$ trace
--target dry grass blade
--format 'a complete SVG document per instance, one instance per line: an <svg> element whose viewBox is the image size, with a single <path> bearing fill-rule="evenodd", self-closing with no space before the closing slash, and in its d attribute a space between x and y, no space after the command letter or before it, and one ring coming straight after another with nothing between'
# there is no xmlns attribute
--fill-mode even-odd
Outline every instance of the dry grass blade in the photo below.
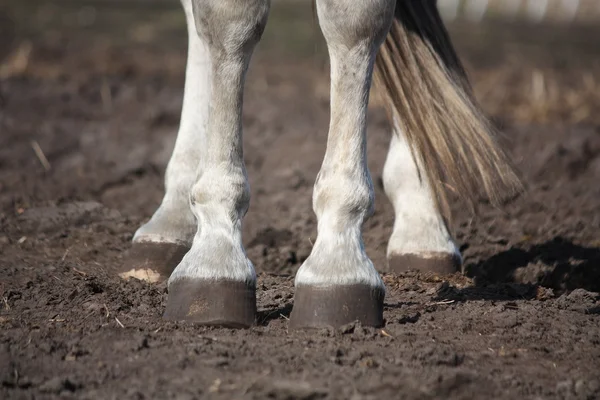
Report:
<svg viewBox="0 0 600 400"><path fill-rule="evenodd" d="M52 168L48 160L40 146L38 142L34 140L33 139L30 143L33 150L42 165L46 171L48 171Z"/></svg>
<svg viewBox="0 0 600 400"><path fill-rule="evenodd" d="M428 305L447 305L451 304L455 302L455 300L445 300L441 301L428 303Z"/></svg>
<svg viewBox="0 0 600 400"><path fill-rule="evenodd" d="M394 338L394 336L389 333L384 329L383 328L380 332L381 335L387 337Z"/></svg>

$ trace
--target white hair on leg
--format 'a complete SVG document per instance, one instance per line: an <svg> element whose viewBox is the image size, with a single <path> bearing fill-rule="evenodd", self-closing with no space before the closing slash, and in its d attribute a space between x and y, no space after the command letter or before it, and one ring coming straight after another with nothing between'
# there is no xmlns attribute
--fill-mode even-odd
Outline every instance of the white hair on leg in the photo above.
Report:
<svg viewBox="0 0 600 400"><path fill-rule="evenodd" d="M331 67L331 118L327 147L323 163L315 184L313 198L313 207L318 219L318 235L310 256L298 271L295 284L363 284L381 287L381 281L364 250L361 234L361 226L365 218L372 213L374 192L366 158L366 114L374 60L379 43L387 32L389 22L382 26L365 26L372 21L366 18L375 6L391 21L394 0L380 0L368 2L364 6L354 5L352 0L318 0L317 5L320 25L328 45ZM351 20L361 27L345 26L347 20ZM373 18L378 24L384 24Z"/></svg>
<svg viewBox="0 0 600 400"><path fill-rule="evenodd" d="M254 291L256 278L253 265L247 257L242 242L242 220L249 206L250 191L243 158L242 139L242 110L245 75L255 46L259 41L266 24L270 4L269 0L193 0L193 9L197 30L210 55L211 66L210 105L208 119L205 157L197 165L197 175L190 194L191 209L198 221L198 228L191 248L169 278L169 299L165 316L174 319L187 319L208 323L224 322L228 324L246 326L253 324L255 305Z"/></svg>
<svg viewBox="0 0 600 400"><path fill-rule="evenodd" d="M420 174L416 164L410 147L396 123L383 171L383 181L385 191L394 208L395 214L394 228L388 244L387 254L391 270L398 269L405 270L415 266L414 261L418 258L424 259L419 264L425 266L428 259L447 259L449 272L455 270L461 259L460 254L437 207L433 194L426 175ZM412 259L414 265L407 265L407 256Z"/></svg>
<svg viewBox="0 0 600 400"><path fill-rule="evenodd" d="M331 66L331 116L326 153L314 187L313 208L318 218L318 235L309 257L302 265L297 273L295 303L290 323L292 327L339 325L356 320L368 325L380 325L382 321L383 283L365 251L361 233L363 221L372 213L374 198L373 186L367 166L366 143L366 115L374 64L378 48L387 34L393 17L395 0L376 0L361 2L353 0L317 0L317 11L320 25L327 43Z"/></svg>
<svg viewBox="0 0 600 400"><path fill-rule="evenodd" d="M182 112L179 130L175 146L165 174L165 195L161 204L150 221L139 229L135 234L134 241L172 242L190 246L196 229L196 221L189 207L189 192L196 176L196 168L201 158L205 146L208 115L210 84L210 61L208 51L197 35L192 10L191 0L182 0L185 12L188 30L188 57L186 69L186 79Z"/></svg>

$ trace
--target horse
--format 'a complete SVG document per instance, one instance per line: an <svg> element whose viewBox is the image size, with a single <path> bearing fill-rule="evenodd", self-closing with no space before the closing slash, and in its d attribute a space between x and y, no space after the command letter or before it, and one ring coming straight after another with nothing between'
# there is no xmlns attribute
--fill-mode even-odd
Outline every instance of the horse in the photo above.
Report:
<svg viewBox="0 0 600 400"><path fill-rule="evenodd" d="M387 249L387 273L415 270L444 274L461 271L462 257L448 227L448 190L460 196L474 212L479 195L485 195L495 204L521 190L521 184L508 156L498 143L497 134L474 99L466 74L441 19L435 0L316 0L313 4L327 46L330 62L330 122L325 156L314 185L312 206L318 221L318 234L310 254L296 273L294 303L289 322L290 329L337 327L355 321L374 327L383 326L384 283L364 249L361 225L373 213L374 191L366 156L366 121L371 83L377 84L389 117L392 137L383 172L384 189L395 210L395 221ZM268 19L270 0L181 0L186 18L188 34L188 54L181 121L175 146L165 173L165 197L151 218L136 231L127 258L118 272L125 279L136 278L154 282L168 280L168 295L164 319L243 329L256 323L256 274L242 244L241 223L249 207L250 190L243 159L242 114L245 74Z"/></svg>

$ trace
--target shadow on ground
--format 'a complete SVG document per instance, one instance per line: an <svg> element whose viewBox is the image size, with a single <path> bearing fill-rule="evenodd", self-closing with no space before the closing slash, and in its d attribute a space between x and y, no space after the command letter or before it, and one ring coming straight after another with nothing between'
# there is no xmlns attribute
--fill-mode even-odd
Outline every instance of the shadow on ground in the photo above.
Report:
<svg viewBox="0 0 600 400"><path fill-rule="evenodd" d="M580 246L562 237L557 237L544 243L532 246L529 250L514 247L496 254L489 258L476 264L467 266L467 276L474 278L476 284L480 286L496 283L506 283L515 282L516 278L521 282L526 281L528 277L533 282L538 282L543 286L560 291L571 290L582 288L591 291L600 291L600 248ZM529 267L527 272L528 276L521 276L519 268Z"/></svg>

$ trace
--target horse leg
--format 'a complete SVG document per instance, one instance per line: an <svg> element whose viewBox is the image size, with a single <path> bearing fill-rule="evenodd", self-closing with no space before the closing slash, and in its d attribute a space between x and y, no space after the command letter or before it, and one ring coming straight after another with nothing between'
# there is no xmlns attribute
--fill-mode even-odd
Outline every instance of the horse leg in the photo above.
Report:
<svg viewBox="0 0 600 400"><path fill-rule="evenodd" d="M372 212L374 196L371 178L367 167L366 152L366 114L376 52L389 30L393 17L395 0L358 1L354 0L317 0L317 11L320 25L327 43L331 64L331 118L326 153L314 187L313 207L318 219L318 236L310 255L298 271L296 278L295 304L291 316L290 327L295 328L329 326L339 326L357 319L364 325L379 326L383 323L382 311L385 292L383 284L371 261L365 252L361 232L363 221Z"/></svg>
<svg viewBox="0 0 600 400"><path fill-rule="evenodd" d="M210 61L208 51L197 33L193 15L191 0L181 0L185 12L188 32L188 55L183 106L179 130L175 146L165 174L165 195L159 207L148 222L140 227L134 235L132 247L119 274L125 278L133 277L153 281L167 279L184 255L190 248L197 226L196 220L189 206L189 193L195 180L195 174L198 163L204 156L209 105L210 73Z"/></svg>
<svg viewBox="0 0 600 400"><path fill-rule="evenodd" d="M393 231L389 241L387 253L388 261L388 271L396 273L412 270L441 273L453 273L460 269L462 260L458 249L449 233L444 219L436 206L432 191L426 175L419 172L410 148L402 132L396 127L393 133L383 172L384 189L395 210L395 221Z"/></svg>
<svg viewBox="0 0 600 400"><path fill-rule="evenodd" d="M254 323L256 308L255 285L256 279L254 269L243 248L241 231L242 219L249 207L250 191L243 159L242 140L242 104L245 75L254 47L259 41L266 23L270 4L269 0L193 0L193 13L198 33L208 51L211 66L208 123L206 133L206 153L197 166L197 175L190 194L191 209L198 221L198 228L189 251L175 269L169 279L169 291L165 318L236 327L246 327Z"/></svg>

